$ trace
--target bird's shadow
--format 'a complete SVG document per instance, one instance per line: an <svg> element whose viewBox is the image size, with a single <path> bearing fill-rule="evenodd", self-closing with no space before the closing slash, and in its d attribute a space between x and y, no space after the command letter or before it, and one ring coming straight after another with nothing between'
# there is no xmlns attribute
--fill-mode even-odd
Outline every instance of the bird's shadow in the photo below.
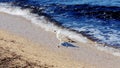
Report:
<svg viewBox="0 0 120 68"><path fill-rule="evenodd" d="M71 43L67 42L65 42L61 43L62 46L69 47L79 47L77 46L76 46Z"/></svg>

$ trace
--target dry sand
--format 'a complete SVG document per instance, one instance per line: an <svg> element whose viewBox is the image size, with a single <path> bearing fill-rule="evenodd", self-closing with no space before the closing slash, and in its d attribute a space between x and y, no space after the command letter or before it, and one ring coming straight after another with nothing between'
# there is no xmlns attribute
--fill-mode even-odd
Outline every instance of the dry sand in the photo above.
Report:
<svg viewBox="0 0 120 68"><path fill-rule="evenodd" d="M0 13L0 39L1 37L0 44L0 49L4 52L0 54L6 55L6 52L9 56L10 55L13 53L14 53L19 56L23 56L22 57L18 57L21 58L19 60L22 64L22 65L27 66L29 64L33 65L33 68L35 67L34 65L39 66L47 66L52 67L50 66L57 68L96 68L119 68L120 66L120 57L117 57L112 55L105 52L100 51L96 49L97 48L92 45L96 45L92 42L89 42L85 44L79 42L74 45L76 45L80 47L78 48L70 48L62 47L58 48L57 45L58 47L59 42L56 37L54 33L48 32L43 29L39 27L37 27L33 24L29 23L31 22L21 17L17 16L9 15L4 13ZM26 38L30 40L29 41L25 39ZM8 31L7 33L4 31ZM13 35L17 35L17 37L15 36ZM11 60L15 58L10 59ZM8 34L11 33L13 34ZM23 37L25 38L21 38L22 37ZM13 54L12 56L14 56ZM16 58L16 56L14 57ZM3 56L2 58L4 58ZM17 61L18 59L17 57ZM27 64L26 62L27 60ZM4 65L3 63L2 65ZM31 41L33 42L30 42ZM20 60L21 59L23 60Z"/></svg>

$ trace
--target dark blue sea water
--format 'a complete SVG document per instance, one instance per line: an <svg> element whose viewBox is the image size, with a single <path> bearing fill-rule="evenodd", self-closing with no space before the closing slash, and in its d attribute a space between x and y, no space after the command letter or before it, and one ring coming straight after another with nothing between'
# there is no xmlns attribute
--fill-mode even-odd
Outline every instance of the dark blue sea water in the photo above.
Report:
<svg viewBox="0 0 120 68"><path fill-rule="evenodd" d="M42 15L43 15L54 21L61 26L62 26L69 29L76 31L82 34L90 39L99 43L101 43L105 44L109 46L116 47L120 47L120 0L0 0L1 3L11 3L13 7L14 6L18 6L22 8L20 9L31 9L31 13L37 14L41 16Z"/></svg>

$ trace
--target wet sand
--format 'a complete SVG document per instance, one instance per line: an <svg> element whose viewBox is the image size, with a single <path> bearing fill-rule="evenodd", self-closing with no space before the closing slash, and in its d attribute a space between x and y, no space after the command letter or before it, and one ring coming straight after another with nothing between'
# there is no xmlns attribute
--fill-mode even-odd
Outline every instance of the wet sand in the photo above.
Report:
<svg viewBox="0 0 120 68"><path fill-rule="evenodd" d="M57 46L59 45L59 40L57 39L55 34L51 32L48 32L41 28L33 24L29 21L21 17L17 16L9 15L4 13L0 13L0 28L3 32L1 32L1 33L7 34L6 32L4 33L4 31L6 31L12 34L12 36L17 35L17 36L25 38L33 42L32 44L36 44L34 45L29 45L29 41L28 43L27 41L23 48L28 50L27 51L27 52L23 52L26 53L22 56L26 56L27 53L28 52L30 52L31 57L32 55L35 56L33 52L35 51L35 54L40 56L37 56L37 58L39 58L41 62L45 62L48 65L58 66L58 68L96 68L118 68L120 67L119 62L120 64L120 57L117 57L105 52L97 50L95 46L94 48L95 43L90 41L87 43L86 44L78 42L75 44L74 45L78 46L78 48L70 47L62 47L62 45L59 49ZM46 56L47 61L40 58L41 57L45 58ZM16 47L15 50L20 48L16 45L14 47ZM14 40L18 41L20 39L15 39L14 37ZM25 41L19 41L22 43ZM46 55L45 57L40 55ZM43 50L39 50L42 48L43 48ZM15 52L19 54L16 50ZM5 37L8 38L9 38L9 36ZM1 36L3 37L2 34ZM12 37L10 38L13 39ZM31 48L26 48L29 47ZM46 52L41 52L44 51ZM10 46L12 47L14 46ZM56 60L55 58L56 56ZM7 45L7 42L6 43ZM50 61L52 62L49 62Z"/></svg>
<svg viewBox="0 0 120 68"><path fill-rule="evenodd" d="M64 55L58 54L55 53L44 47L40 44L36 44L31 41L26 39L22 37L17 36L13 34L11 34L5 31L1 30L0 31L0 68L75 68L73 67L78 68L85 68L83 67L89 68L93 68L93 66L85 64L86 63L80 62L82 63L75 62L71 60Z"/></svg>

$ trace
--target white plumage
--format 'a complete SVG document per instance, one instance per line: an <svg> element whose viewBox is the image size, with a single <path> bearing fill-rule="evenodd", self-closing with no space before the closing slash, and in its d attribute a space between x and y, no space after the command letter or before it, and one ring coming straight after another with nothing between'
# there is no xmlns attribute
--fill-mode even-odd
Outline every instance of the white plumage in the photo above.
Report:
<svg viewBox="0 0 120 68"><path fill-rule="evenodd" d="M62 33L62 30L58 30L56 33L56 36L59 41L60 41L59 45L61 45L61 43L67 42L71 42L71 43L75 41L72 40L67 36Z"/></svg>

